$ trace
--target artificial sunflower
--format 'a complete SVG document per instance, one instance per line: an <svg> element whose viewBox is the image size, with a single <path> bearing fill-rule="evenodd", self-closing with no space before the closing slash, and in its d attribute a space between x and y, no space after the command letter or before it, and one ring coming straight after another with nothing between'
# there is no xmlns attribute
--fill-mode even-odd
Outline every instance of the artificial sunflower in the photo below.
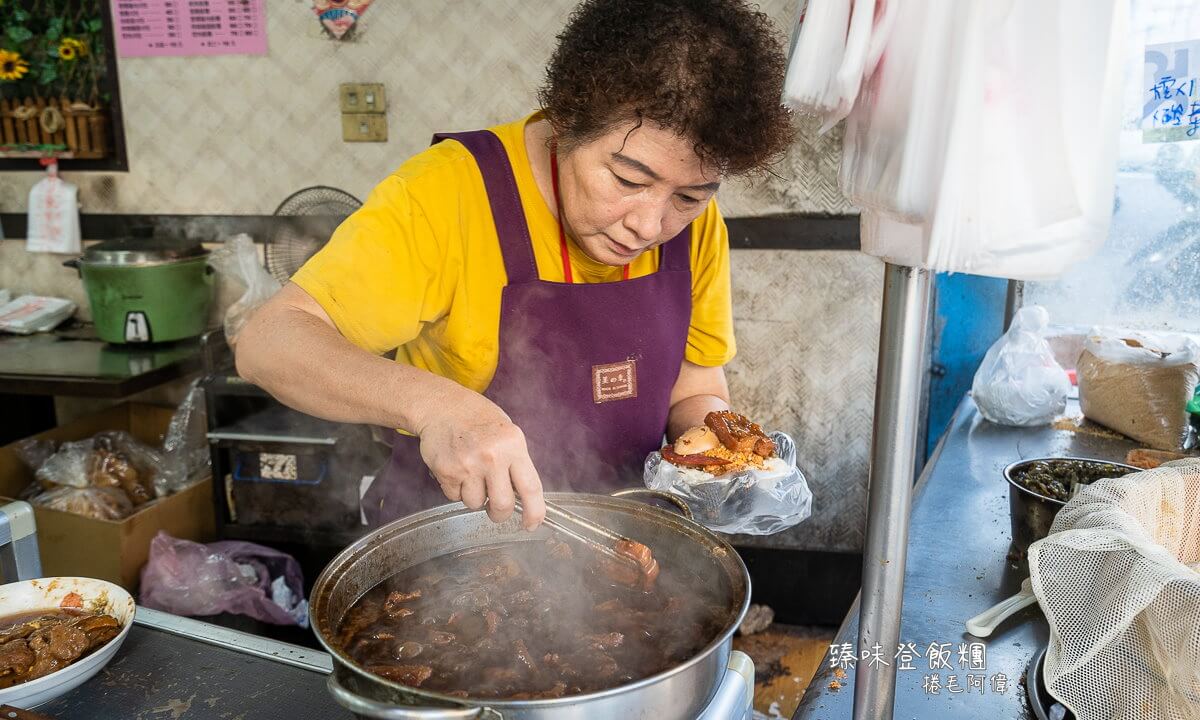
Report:
<svg viewBox="0 0 1200 720"><path fill-rule="evenodd" d="M88 53L88 46L86 41L68 37L63 40L60 49L60 57L62 57L62 46L66 46L74 49L76 57L85 57Z"/></svg>
<svg viewBox="0 0 1200 720"><path fill-rule="evenodd" d="M0 80L7 81L13 81L21 79L28 71L29 65L18 53L6 50L0 49Z"/></svg>
<svg viewBox="0 0 1200 720"><path fill-rule="evenodd" d="M61 60L66 61L71 61L75 60L78 54L77 48L65 40L58 46L58 55Z"/></svg>

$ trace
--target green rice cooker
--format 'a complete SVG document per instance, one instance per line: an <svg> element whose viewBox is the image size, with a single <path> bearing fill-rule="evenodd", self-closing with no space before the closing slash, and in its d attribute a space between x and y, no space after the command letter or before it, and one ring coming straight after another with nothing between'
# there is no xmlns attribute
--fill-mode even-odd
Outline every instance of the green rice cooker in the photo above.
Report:
<svg viewBox="0 0 1200 720"><path fill-rule="evenodd" d="M208 253L199 242L152 237L137 237L98 243L87 248L81 258L64 263L78 269L88 297L97 334L103 341L120 344L169 342L199 336L205 331L213 292L213 270L207 265Z"/></svg>

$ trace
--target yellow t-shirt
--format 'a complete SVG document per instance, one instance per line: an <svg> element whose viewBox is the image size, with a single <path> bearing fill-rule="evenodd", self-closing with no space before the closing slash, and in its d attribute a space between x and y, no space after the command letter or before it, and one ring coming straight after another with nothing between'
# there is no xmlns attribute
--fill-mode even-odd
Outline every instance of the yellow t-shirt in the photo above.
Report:
<svg viewBox="0 0 1200 720"><path fill-rule="evenodd" d="M497 368L501 292L508 279L480 170L469 152L458 142L446 140L412 157L374 189L365 203L337 229L327 244L291 278L323 307L341 333L354 344L378 355L397 348L397 361L419 367L483 393ZM727 229L714 199L691 225L692 312L685 353L686 359L701 366L722 366L734 356ZM536 115L492 129L508 151L532 240L540 279L564 282L557 222L536 186L526 151L523 129ZM592 283L620 280L622 269L596 263L569 241L569 254L575 281ZM639 256L630 266L631 279L656 272L660 253L653 251Z"/></svg>

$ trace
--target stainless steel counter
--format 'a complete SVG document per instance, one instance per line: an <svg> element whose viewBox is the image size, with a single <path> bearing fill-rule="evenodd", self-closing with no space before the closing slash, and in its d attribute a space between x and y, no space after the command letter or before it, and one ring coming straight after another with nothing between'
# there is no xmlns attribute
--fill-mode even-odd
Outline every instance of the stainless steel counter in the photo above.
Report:
<svg viewBox="0 0 1200 720"><path fill-rule="evenodd" d="M183 618L139 607L134 626L120 651L98 675L77 688L36 708L36 712L58 720L159 720L166 717L181 720L251 720L350 720L353 716L335 703L324 685L333 663L327 654L243 633L189 618Z"/></svg>
<svg viewBox="0 0 1200 720"><path fill-rule="evenodd" d="M868 662L886 661L897 667L895 720L953 720L1032 718L1021 679L1030 660L1048 638L1048 627L1036 605L1010 618L985 642L982 667L970 664L970 643L981 642L965 632L964 621L1017 591L1024 576L1006 558L1010 543L1008 489L1001 470L1015 460L1040 456L1075 456L1122 460L1133 443L1092 435L1042 428L1008 428L989 423L981 417L969 396L961 403L950 426L918 482L913 505L900 638L911 657L896 658L896 649L856 648L858 604L852 607L834 642L856 656L869 653ZM846 667L844 679L837 675L829 653L792 720L841 720L852 717L854 670ZM1071 400L1066 413L1079 416L1077 403ZM966 645L966 662L960 662L959 651ZM958 692L948 690L951 675ZM969 677L983 687L969 685ZM940 660L948 659L950 670Z"/></svg>

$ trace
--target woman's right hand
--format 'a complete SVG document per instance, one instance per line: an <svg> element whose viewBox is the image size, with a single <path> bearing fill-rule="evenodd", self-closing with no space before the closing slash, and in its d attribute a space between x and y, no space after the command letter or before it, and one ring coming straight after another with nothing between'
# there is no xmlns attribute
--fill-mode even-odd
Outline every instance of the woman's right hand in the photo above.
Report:
<svg viewBox="0 0 1200 720"><path fill-rule="evenodd" d="M419 430L421 455L449 500L462 502L470 509L487 508L487 514L494 522L502 522L511 516L515 506L515 497L519 497L523 507L523 526L528 530L534 530L544 518L545 508L540 478L530 458L524 434L499 406L481 395L464 388L462 394L446 400Z"/></svg>

